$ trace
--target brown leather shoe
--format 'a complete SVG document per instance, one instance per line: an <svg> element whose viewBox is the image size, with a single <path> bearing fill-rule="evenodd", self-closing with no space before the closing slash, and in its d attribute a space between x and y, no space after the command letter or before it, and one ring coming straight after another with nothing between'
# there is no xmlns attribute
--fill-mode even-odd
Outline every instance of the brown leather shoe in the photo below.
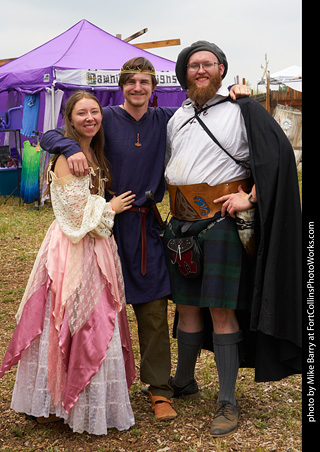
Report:
<svg viewBox="0 0 320 452"><path fill-rule="evenodd" d="M240 415L240 411L239 407L225 401L220 402L214 416L214 420L211 426L210 431L211 435L215 437L222 437L227 436L233 433L237 430L238 423Z"/></svg>
<svg viewBox="0 0 320 452"><path fill-rule="evenodd" d="M160 420L170 420L174 419L177 415L177 414L171 405L172 403L173 402L164 397L158 396L153 396L151 392L148 392L149 395L151 400L152 409L156 418Z"/></svg>
<svg viewBox="0 0 320 452"><path fill-rule="evenodd" d="M48 416L50 417L37 417L37 422L40 424L44 424L56 422L62 422L63 420L63 418L60 418L53 414L52 414Z"/></svg>

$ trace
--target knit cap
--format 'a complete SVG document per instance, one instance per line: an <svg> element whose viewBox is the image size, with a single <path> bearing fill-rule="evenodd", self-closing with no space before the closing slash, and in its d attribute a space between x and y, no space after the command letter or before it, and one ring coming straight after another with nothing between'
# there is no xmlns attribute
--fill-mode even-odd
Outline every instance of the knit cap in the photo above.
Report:
<svg viewBox="0 0 320 452"><path fill-rule="evenodd" d="M228 63L225 55L223 51L216 45L207 41L202 40L194 43L182 50L178 56L175 71L180 84L183 89L187 89L186 76L187 66L190 56L195 53L199 51L208 51L214 54L218 59L219 63L224 65L225 69L222 78L224 78L227 72L228 67Z"/></svg>

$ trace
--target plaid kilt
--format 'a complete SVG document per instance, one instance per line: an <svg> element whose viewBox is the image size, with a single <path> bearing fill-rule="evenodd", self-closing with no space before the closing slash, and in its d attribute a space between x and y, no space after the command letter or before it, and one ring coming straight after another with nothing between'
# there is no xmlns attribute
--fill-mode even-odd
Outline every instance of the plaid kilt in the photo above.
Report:
<svg viewBox="0 0 320 452"><path fill-rule="evenodd" d="M172 291L172 299L174 303L179 304L203 307L216 307L234 309L246 308L238 296L240 291L240 280L242 268L244 250L235 225L235 220L227 215L222 221L216 222L213 227L204 232L198 239L203 253L203 271L196 279L188 279L183 276L176 264L172 264L170 255L166 245L169 239L176 237L196 236L209 225L221 217L220 212L210 219L188 222L172 218L170 222L171 227L166 226L164 241L167 254L167 262L171 277ZM187 233L181 233L181 226L192 223ZM170 230L172 226L174 233Z"/></svg>

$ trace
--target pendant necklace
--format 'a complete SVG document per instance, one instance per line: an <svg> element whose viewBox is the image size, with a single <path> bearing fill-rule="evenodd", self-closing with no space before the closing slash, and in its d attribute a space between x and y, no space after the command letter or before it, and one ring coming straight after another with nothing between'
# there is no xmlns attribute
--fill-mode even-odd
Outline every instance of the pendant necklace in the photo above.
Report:
<svg viewBox="0 0 320 452"><path fill-rule="evenodd" d="M135 145L136 147L140 147L143 145L140 142L140 134L138 131L137 134ZM126 111L124 104L121 104L120 107ZM130 120L134 121L136 124L136 121L132 119ZM131 116L128 112L127 113Z"/></svg>
<svg viewBox="0 0 320 452"><path fill-rule="evenodd" d="M135 144L136 147L140 147L141 145L140 141L139 140L139 133L137 133L137 142Z"/></svg>

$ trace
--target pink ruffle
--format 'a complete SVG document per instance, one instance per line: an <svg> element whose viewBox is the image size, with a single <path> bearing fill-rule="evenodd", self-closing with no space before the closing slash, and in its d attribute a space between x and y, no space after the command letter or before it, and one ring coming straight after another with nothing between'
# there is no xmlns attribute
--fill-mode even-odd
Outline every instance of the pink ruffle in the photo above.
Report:
<svg viewBox="0 0 320 452"><path fill-rule="evenodd" d="M62 400L67 413L77 400L80 393L99 369L105 357L113 334L116 310L120 311L118 317L128 388L130 387L135 377L135 366L125 308L121 310L124 294L122 276L114 265L117 257L114 239L96 239L86 236L83 243L84 251L80 250L80 255L87 259L85 267L94 265L95 276L106 281L101 292L94 291L95 296L99 293L99 298L94 300L93 309L89 306L82 325L80 329L75 329L72 334L70 330L70 314L74 315L76 306L70 305L70 301L78 300L72 293L65 303L65 294L69 289L65 284L70 256L74 250L73 245L63 234L57 224L49 229L51 235L47 253L47 259L41 259L40 262L50 262L46 265L47 273L47 282L31 294L25 305L19 322L16 328L0 369L0 377L15 364L19 361L21 354L42 331L46 304L49 290L51 300L50 333L48 367L48 388L53 400L57 403ZM74 284L78 291L85 285L86 273L82 273L81 286ZM88 252L88 245L93 245L94 252ZM87 303L91 302L90 296L84 299ZM37 270L34 275L38 274Z"/></svg>
<svg viewBox="0 0 320 452"><path fill-rule="evenodd" d="M0 379L13 365L17 364L20 359L22 351L29 347L32 340L42 333L45 313L45 302L47 294L47 289L46 285L42 285L30 298L24 308L20 321L16 327L11 341L7 350L0 368Z"/></svg>

